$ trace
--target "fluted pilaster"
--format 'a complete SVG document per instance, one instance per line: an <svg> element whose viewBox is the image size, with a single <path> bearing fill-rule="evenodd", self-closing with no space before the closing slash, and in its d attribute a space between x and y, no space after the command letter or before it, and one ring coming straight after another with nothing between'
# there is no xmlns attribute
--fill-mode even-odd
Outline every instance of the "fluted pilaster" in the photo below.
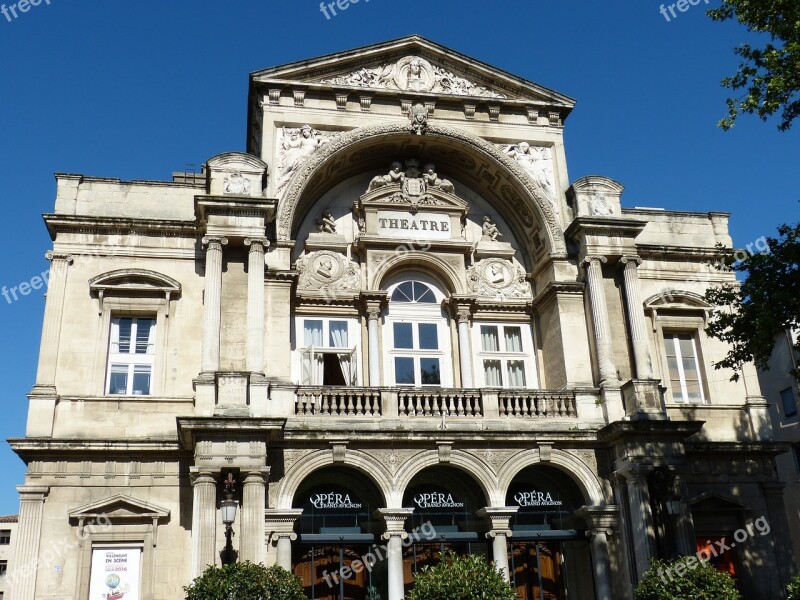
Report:
<svg viewBox="0 0 800 600"><path fill-rule="evenodd" d="M639 257L624 257L620 261L624 266L625 295L631 331L631 335L637 378L642 380L654 378L650 345L643 309L641 286L638 271L638 267L642 262Z"/></svg>
<svg viewBox="0 0 800 600"><path fill-rule="evenodd" d="M45 499L49 491L49 487L41 486L20 486L16 488L20 496L20 510L14 550L14 556L7 579L7 584L10 591L9 597L19 600L33 600L35 596L42 523L43 510Z"/></svg>
<svg viewBox="0 0 800 600"><path fill-rule="evenodd" d="M603 281L602 264L608 261L605 257L590 256L585 258L583 263L587 273L587 285L590 297L590 302L601 383L601 386L618 387L618 382L615 365L613 359L608 310Z"/></svg>
<svg viewBox="0 0 800 600"><path fill-rule="evenodd" d="M227 238L207 236L202 241L206 248L206 259L204 305L202 349L201 373L210 374L218 371L220 358L220 336L223 248L228 242Z"/></svg>
<svg viewBox="0 0 800 600"><path fill-rule="evenodd" d="M192 578L199 576L207 567L216 563L215 557L216 553L215 543L216 539L216 480L210 472L197 472L193 478L192 556Z"/></svg>

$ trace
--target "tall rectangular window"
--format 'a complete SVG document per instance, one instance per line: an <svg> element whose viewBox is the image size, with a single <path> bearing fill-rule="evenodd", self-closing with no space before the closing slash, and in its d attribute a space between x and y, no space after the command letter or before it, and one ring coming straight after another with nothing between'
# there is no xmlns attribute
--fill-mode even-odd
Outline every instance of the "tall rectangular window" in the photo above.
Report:
<svg viewBox="0 0 800 600"><path fill-rule="evenodd" d="M106 393L110 395L137 396L147 396L152 394L152 378L155 361L155 337L156 321L155 317L117 317L112 319L108 358Z"/></svg>
<svg viewBox="0 0 800 600"><path fill-rule="evenodd" d="M340 320L320 318L302 318L299 325L302 331L302 345L300 349L302 378L303 385L320 385L343 386L356 385L356 376L355 341L351 332L351 323L346 320Z"/></svg>
<svg viewBox="0 0 800 600"><path fill-rule="evenodd" d="M438 386L442 385L441 358L439 324L433 323L400 321L391 323L393 364L394 368L394 381L396 385L423 386Z"/></svg>
<svg viewBox="0 0 800 600"><path fill-rule="evenodd" d="M0 545L9 545L11 540L11 530L0 530Z"/></svg>
<svg viewBox="0 0 800 600"><path fill-rule="evenodd" d="M703 389L703 377L700 363L696 335L689 333L665 332L665 349L669 370L670 388L674 402L695 403L705 402L705 395Z"/></svg>
<svg viewBox="0 0 800 600"><path fill-rule="evenodd" d="M524 340L522 327L518 325L482 324L479 327L480 345L479 356L479 367L483 374L483 384L487 387L522 388L527 386L528 378L526 363L529 353L528 342Z"/></svg>
<svg viewBox="0 0 800 600"><path fill-rule="evenodd" d="M795 390L792 388L787 388L780 392L784 414L786 418L797 416L798 411Z"/></svg>
<svg viewBox="0 0 800 600"><path fill-rule="evenodd" d="M8 564L6 560L0 560L0 576L2 576L6 575L7 571L7 564Z"/></svg>

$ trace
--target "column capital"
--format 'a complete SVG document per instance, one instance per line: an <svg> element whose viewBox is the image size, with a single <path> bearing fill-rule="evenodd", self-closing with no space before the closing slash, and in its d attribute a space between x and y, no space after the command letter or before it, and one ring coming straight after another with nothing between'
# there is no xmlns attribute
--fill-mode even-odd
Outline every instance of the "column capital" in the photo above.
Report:
<svg viewBox="0 0 800 600"><path fill-rule="evenodd" d="M474 307L474 298L470 296L452 295L448 302L450 311L454 319L460 324L464 323L469 324L471 320Z"/></svg>
<svg viewBox="0 0 800 600"><path fill-rule="evenodd" d="M45 259L50 262L57 261L63 261L70 265L74 264L74 257L70 254L66 253L56 252L51 250L45 253Z"/></svg>
<svg viewBox="0 0 800 600"><path fill-rule="evenodd" d="M298 539L298 535L294 532L271 532L269 535L269 543L273 545L273 546L277 546L280 540L287 540L293 542Z"/></svg>
<svg viewBox="0 0 800 600"><path fill-rule="evenodd" d="M608 506L585 506L576 511L576 516L583 519L588 525L587 537L593 537L598 534L603 533L610 535L619 528L619 507L614 505Z"/></svg>
<svg viewBox="0 0 800 600"><path fill-rule="evenodd" d="M483 518L490 524L491 530L486 534L487 538L493 539L499 535L504 535L511 538L510 520L516 515L520 508L516 506L514 507L486 507L479 510L475 513L478 517Z"/></svg>
<svg viewBox="0 0 800 600"><path fill-rule="evenodd" d="M245 247L250 247L251 251L257 251L260 245L260 249L264 250L270 246L270 241L265 237L257 237L252 238L245 238L243 243Z"/></svg>
<svg viewBox="0 0 800 600"><path fill-rule="evenodd" d="M243 485L252 484L260 484L265 485L269 478L271 468L265 466L264 468L254 469L243 471L241 475L243 476Z"/></svg>
<svg viewBox="0 0 800 600"><path fill-rule="evenodd" d="M388 292L384 291L366 291L360 293L360 299L362 307L369 321L370 320L378 320L382 311L388 304Z"/></svg>
<svg viewBox="0 0 800 600"><path fill-rule="evenodd" d="M619 263L626 267L632 266L630 268L635 268L639 266L643 263L643 259L637 255L628 255L620 258Z"/></svg>
<svg viewBox="0 0 800 600"><path fill-rule="evenodd" d="M205 469L197 467L190 467L190 481L193 486L200 484L212 484L216 485L217 479L215 472L209 469Z"/></svg>
<svg viewBox="0 0 800 600"><path fill-rule="evenodd" d="M23 501L44 502L45 498L49 494L50 486L21 485L16 487L16 489L20 496L20 500Z"/></svg>
<svg viewBox="0 0 800 600"><path fill-rule="evenodd" d="M766 482L760 483L765 496L783 496L786 485L785 482L772 481L774 482Z"/></svg>
<svg viewBox="0 0 800 600"><path fill-rule="evenodd" d="M405 522L414 512L414 508L386 508L384 509L378 509L374 514L383 519L386 524L387 530L382 536L382 539L387 540L392 537L400 537L404 540L408 535L405 529Z"/></svg>
<svg viewBox="0 0 800 600"><path fill-rule="evenodd" d="M594 528L588 529L585 533L587 538L593 539L600 535L603 535L607 537L614 535L614 530L611 528Z"/></svg>
<svg viewBox="0 0 800 600"><path fill-rule="evenodd" d="M634 462L627 460L619 464L618 464L614 474L621 480L626 482L644 479L655 467L649 463Z"/></svg>
<svg viewBox="0 0 800 600"><path fill-rule="evenodd" d="M608 258L604 256L598 255L586 255L581 261L581 265L584 267L589 267L595 264L605 264L608 262Z"/></svg>
<svg viewBox="0 0 800 600"><path fill-rule="evenodd" d="M216 246L220 248L228 244L228 238L221 236L204 236L201 241L203 246L207 246L209 247Z"/></svg>

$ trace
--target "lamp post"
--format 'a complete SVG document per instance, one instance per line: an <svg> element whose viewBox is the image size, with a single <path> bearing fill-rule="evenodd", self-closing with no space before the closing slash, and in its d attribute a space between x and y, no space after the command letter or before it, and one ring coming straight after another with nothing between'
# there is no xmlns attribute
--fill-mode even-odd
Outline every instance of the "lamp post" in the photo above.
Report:
<svg viewBox="0 0 800 600"><path fill-rule="evenodd" d="M238 503L232 498L236 491L236 482L231 471L224 483L226 499L221 502L221 507L222 520L225 527L226 546L223 555L223 565L235 563L235 558L232 543L233 532L232 527L235 521Z"/></svg>

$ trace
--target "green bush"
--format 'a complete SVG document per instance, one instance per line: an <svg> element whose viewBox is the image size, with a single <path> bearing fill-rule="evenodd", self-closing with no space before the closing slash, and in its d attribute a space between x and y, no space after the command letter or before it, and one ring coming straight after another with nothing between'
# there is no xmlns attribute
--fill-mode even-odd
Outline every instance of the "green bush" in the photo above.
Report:
<svg viewBox="0 0 800 600"><path fill-rule="evenodd" d="M222 567L210 567L189 586L184 588L187 600L279 600L307 600L299 579L281 567L275 566L269 568L246 562L227 565Z"/></svg>
<svg viewBox="0 0 800 600"><path fill-rule="evenodd" d="M728 574L718 570L708 563L700 561L695 555L666 561L653 560L650 567L638 585L635 596L636 600L685 600L691 598L707 600L742 600L741 595L735 586L733 578ZM676 571L676 567L680 568L681 574Z"/></svg>
<svg viewBox="0 0 800 600"><path fill-rule="evenodd" d="M787 587L787 600L800 600L800 574L791 581Z"/></svg>
<svg viewBox="0 0 800 600"><path fill-rule="evenodd" d="M494 566L479 556L460 557L452 553L446 553L441 558L441 562L433 567L426 567L416 576L414 589L408 596L408 600L470 600L474 599L497 600L515 600L516 596L513 590Z"/></svg>

